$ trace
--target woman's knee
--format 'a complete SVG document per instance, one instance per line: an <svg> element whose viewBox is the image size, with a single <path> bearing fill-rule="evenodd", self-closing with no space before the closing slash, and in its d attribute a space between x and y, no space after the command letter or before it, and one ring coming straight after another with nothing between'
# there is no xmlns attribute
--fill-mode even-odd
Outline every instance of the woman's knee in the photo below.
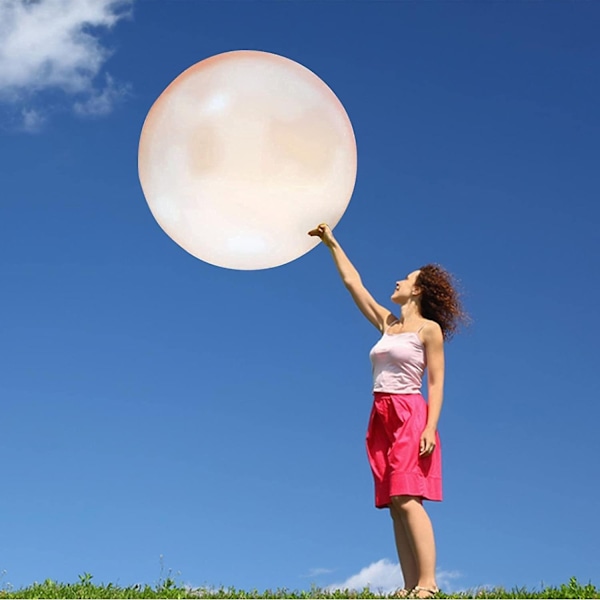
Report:
<svg viewBox="0 0 600 600"><path fill-rule="evenodd" d="M405 514L410 511L413 506L418 505L422 505L422 501L421 497L415 496L401 495L396 496L392 496L390 499L390 511L392 518L396 515L401 515Z"/></svg>

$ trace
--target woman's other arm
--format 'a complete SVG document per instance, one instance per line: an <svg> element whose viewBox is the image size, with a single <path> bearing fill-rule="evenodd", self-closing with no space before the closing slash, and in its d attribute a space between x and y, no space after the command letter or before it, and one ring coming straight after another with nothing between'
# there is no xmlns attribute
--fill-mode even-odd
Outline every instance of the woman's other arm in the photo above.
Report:
<svg viewBox="0 0 600 600"><path fill-rule="evenodd" d="M435 436L440 416L443 400L444 377L445 367L443 334L440 325L431 321L423 330L423 335L427 362L428 384L428 416L426 426L421 438L420 455L426 455L432 452L435 445Z"/></svg>

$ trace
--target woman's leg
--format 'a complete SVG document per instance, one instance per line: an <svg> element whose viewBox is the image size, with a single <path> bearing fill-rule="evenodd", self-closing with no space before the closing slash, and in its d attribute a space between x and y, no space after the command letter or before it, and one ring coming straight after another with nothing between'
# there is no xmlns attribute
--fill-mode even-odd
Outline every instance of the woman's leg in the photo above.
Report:
<svg viewBox="0 0 600 600"><path fill-rule="evenodd" d="M390 514L393 520L395 542L400 565L403 576L405 589L410 590L418 585L419 573L416 559L411 544L408 533L401 514L397 510L392 502L390 505Z"/></svg>
<svg viewBox="0 0 600 600"><path fill-rule="evenodd" d="M437 589L435 576L436 558L435 540L431 521L422 504L422 498L411 496L392 496L391 501L391 506L400 517L400 521L404 524L409 544L413 552L418 574L417 586L430 589Z"/></svg>

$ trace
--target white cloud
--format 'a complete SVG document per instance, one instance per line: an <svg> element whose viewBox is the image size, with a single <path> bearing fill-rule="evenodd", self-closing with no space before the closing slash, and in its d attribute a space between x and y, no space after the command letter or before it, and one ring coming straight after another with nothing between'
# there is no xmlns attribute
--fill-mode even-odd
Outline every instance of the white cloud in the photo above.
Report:
<svg viewBox="0 0 600 600"><path fill-rule="evenodd" d="M0 0L0 99L7 104L18 104L24 117L34 111L42 119L42 112L39 107L33 108L37 95L44 91L60 91L67 97L75 97L73 106L79 114L107 114L117 100L123 96L126 86L116 84L113 78L107 75L103 85L99 87L94 83L111 53L101 42L100 34L128 16L134 0Z"/></svg>
<svg viewBox="0 0 600 600"><path fill-rule="evenodd" d="M24 108L21 113L22 121L22 126L25 131L32 133L39 131L45 119L40 113L40 112L34 109L30 109Z"/></svg>
<svg viewBox="0 0 600 600"><path fill-rule="evenodd" d="M184 588L187 593L198 598L209 596L214 596L218 594L222 589L217 588L213 586L194 586L188 583L183 585Z"/></svg>
<svg viewBox="0 0 600 600"><path fill-rule="evenodd" d="M120 99L128 95L130 89L130 85L117 84L108 73L105 77L106 85L104 89L93 94L83 101L75 102L74 107L75 112L83 116L102 116L108 114L112 109L114 104Z"/></svg>
<svg viewBox="0 0 600 600"><path fill-rule="evenodd" d="M387 559L382 559L364 568L358 573L350 577L341 583L337 583L327 586L326 590L346 589L359 591L368 586L373 591L377 591L386 594L391 593L398 589L403 587L404 583L399 564L391 562ZM436 571L436 577L438 585L443 591L451 592L453 585L452 581L462 576L458 571Z"/></svg>
<svg viewBox="0 0 600 600"><path fill-rule="evenodd" d="M453 581L462 577L462 574L458 571L436 571L436 578L439 588L447 593L454 593L460 591L454 587Z"/></svg>
<svg viewBox="0 0 600 600"><path fill-rule="evenodd" d="M310 569L308 574L303 577L316 577L321 575L333 573L334 571L333 569L325 568L314 568Z"/></svg>
<svg viewBox="0 0 600 600"><path fill-rule="evenodd" d="M343 582L334 584L327 586L328 590L343 589L360 590L367 587L374 591L380 590L384 593L389 593L403 586L403 580L400 568L398 563L393 563L387 559L382 559L364 568L357 574L351 576Z"/></svg>

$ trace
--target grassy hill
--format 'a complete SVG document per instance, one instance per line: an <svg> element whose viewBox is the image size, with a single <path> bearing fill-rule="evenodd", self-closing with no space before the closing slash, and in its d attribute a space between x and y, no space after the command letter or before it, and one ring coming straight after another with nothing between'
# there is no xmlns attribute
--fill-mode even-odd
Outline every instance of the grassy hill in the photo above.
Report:
<svg viewBox="0 0 600 600"><path fill-rule="evenodd" d="M96 585L92 583L93 577L87 573L79 576L79 582L70 584L59 583L49 579L42 583L36 583L26 588L16 590L0 588L0 599L18 598L47 599L62 598L90 599L111 598L117 599L126 598L136 599L153 598L195 598L234 598L238 599L281 598L299 599L304 598L392 598L393 596L366 589L358 592L348 590L328 591L313 587L307 591L293 591L282 589L260 591L256 590L245 591L232 588L194 588L180 587L169 577L159 583L154 587L137 585L125 588L110 584ZM474 590L453 595L440 593L437 597L444 598L600 598L600 590L590 583L581 585L574 577L568 583L557 587L548 587L537 590L528 590L524 588L515 588L508 590L502 588Z"/></svg>

